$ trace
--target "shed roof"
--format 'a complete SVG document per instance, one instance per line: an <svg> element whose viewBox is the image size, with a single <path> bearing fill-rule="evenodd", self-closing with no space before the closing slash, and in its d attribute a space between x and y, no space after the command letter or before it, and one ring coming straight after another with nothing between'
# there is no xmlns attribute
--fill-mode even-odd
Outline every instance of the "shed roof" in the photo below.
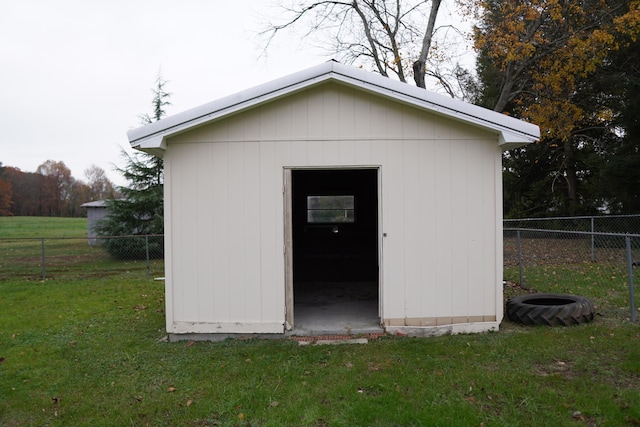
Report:
<svg viewBox="0 0 640 427"><path fill-rule="evenodd" d="M105 200L98 200L96 201L88 202L81 205L81 207L90 208L106 208L107 206L107 204Z"/></svg>
<svg viewBox="0 0 640 427"><path fill-rule="evenodd" d="M432 92L373 73L341 64L334 61L324 63L194 108L129 131L128 138L132 147L158 155L166 149L166 138L176 135L211 122L270 101L331 81L342 84L443 116L495 132L500 136L499 143L505 150L534 142L539 139L540 134L538 126L471 104Z"/></svg>

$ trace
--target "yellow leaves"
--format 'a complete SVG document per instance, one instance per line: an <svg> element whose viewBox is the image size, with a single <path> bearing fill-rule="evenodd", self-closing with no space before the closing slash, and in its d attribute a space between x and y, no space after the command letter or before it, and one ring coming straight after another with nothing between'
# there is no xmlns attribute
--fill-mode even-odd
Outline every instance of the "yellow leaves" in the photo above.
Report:
<svg viewBox="0 0 640 427"><path fill-rule="evenodd" d="M548 8L548 12L550 16L553 21L557 21L562 20L562 8L560 4L556 1Z"/></svg>
<svg viewBox="0 0 640 427"><path fill-rule="evenodd" d="M607 108L601 110L597 112L594 118L594 121L598 123L608 123L612 122L615 118L615 114L611 109Z"/></svg>
<svg viewBox="0 0 640 427"><path fill-rule="evenodd" d="M567 140L575 129L575 125L584 114L583 110L566 100L558 99L540 99L539 102L528 107L523 113L524 118L539 125L541 129L547 130L545 136L559 139L563 141Z"/></svg>
<svg viewBox="0 0 640 427"><path fill-rule="evenodd" d="M622 16L615 18L614 21L615 28L623 34L630 38L632 42L636 42L640 34L640 0L635 0L630 3L628 12Z"/></svg>
<svg viewBox="0 0 640 427"><path fill-rule="evenodd" d="M490 58L494 66L503 72L504 77L519 82L526 79L526 90L521 91L511 102L517 115L541 126L545 136L565 141L571 137L577 123L585 120L585 111L572 103L572 98L578 90L581 81L590 77L622 43L620 36L621 32L634 40L640 36L640 0L631 0L628 12L617 18L621 11L612 9L605 0L595 0L589 3L554 0L524 0L520 1L487 2L474 36L475 48L480 49ZM609 118L606 112L602 112L598 119L606 122ZM518 74L513 70L521 70Z"/></svg>

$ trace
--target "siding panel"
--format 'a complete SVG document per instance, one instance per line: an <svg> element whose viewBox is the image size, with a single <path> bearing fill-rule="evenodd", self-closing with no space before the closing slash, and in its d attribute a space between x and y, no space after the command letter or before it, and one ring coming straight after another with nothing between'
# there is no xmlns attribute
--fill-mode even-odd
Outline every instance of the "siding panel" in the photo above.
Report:
<svg viewBox="0 0 640 427"><path fill-rule="evenodd" d="M440 202L436 187L436 166L435 147L432 141L421 141L419 145L419 152L417 156L419 163L419 172L420 192L418 197L420 204L420 221L419 226L420 245L419 252L421 265L419 291L414 297L420 301L422 313L436 313L437 301L435 297L436 282L437 256L438 247L434 245L437 227L436 218Z"/></svg>
<svg viewBox="0 0 640 427"><path fill-rule="evenodd" d="M217 208L216 200L210 190L211 178L209 170L213 161L212 154L212 147L208 144L194 144L191 150L198 157L194 160L196 175L194 180L190 179L189 184L195 190L195 194L190 195L189 200L184 200L182 206L190 212L195 217L193 234L190 238L191 244L195 241L195 253L190 254L196 261L197 265L192 268L196 275L195 282L199 284L197 299L197 320L213 320L212 309L214 302L214 289L211 282L214 273L211 255L214 251L213 229L214 225L210 217L211 212ZM200 209L192 209L197 204Z"/></svg>
<svg viewBox="0 0 640 427"><path fill-rule="evenodd" d="M282 236L280 232L283 220L282 211L279 204L282 200L282 183L281 179L282 169L279 165L279 157L289 158L291 150L288 143L269 142L261 144L260 159L260 194L259 198L261 263L260 268L262 276L261 298L260 302L261 320L266 321L277 321L283 324L284 312L284 292L283 259Z"/></svg>
<svg viewBox="0 0 640 427"><path fill-rule="evenodd" d="M423 285L420 272L422 264L421 242L422 238L420 232L422 221L421 222L420 202L423 193L420 180L420 169L418 152L419 142L415 141L407 141L401 144L403 161L402 166L403 180L401 194L403 199L402 208L403 213L402 223L404 227L401 235L404 242L403 255L403 267L405 274L406 287L405 304L406 309L405 317L421 317L422 311L420 293Z"/></svg>
<svg viewBox="0 0 640 427"><path fill-rule="evenodd" d="M214 290L213 311L213 317L218 321L230 319L229 307L230 303L230 274L229 243L230 237L228 233L229 209L229 176L228 172L229 162L227 156L229 152L229 144L212 144L212 163L211 171L212 175L210 191L217 202L211 213L211 219L213 226L213 235L214 249L211 255L211 262L213 266L213 274L212 281ZM202 283L197 283L197 286L207 286Z"/></svg>
<svg viewBox="0 0 640 427"><path fill-rule="evenodd" d="M244 149L242 155L243 164L242 169L243 188L240 194L243 199L242 217L243 233L243 263L240 267L244 272L244 288L245 314L243 320L254 321L261 321L262 290L261 281L261 246L260 223L261 217L260 194L261 190L260 173L260 144L256 142L249 142L242 145Z"/></svg>
<svg viewBox="0 0 640 427"><path fill-rule="evenodd" d="M228 320L237 322L249 320L247 306L254 295L247 294L246 275L246 260L245 247L247 238L246 231L246 225L243 220L247 200L243 193L244 182L246 171L243 170L244 158L243 160L244 151L242 143L229 143L227 155L228 167L227 184L229 188L227 195L227 219L225 223L227 227L226 231L228 244L227 248L228 252L229 278L228 284L229 294L229 304L232 310L228 309L229 315Z"/></svg>
<svg viewBox="0 0 640 427"><path fill-rule="evenodd" d="M455 317L467 316L468 291L469 239L469 229L474 226L468 223L473 220L474 211L467 211L467 202L470 192L478 191L477 178L469 175L469 167L479 159L469 158L466 149L468 142L455 140L450 143L451 150L448 165L450 180L452 184L452 196L450 200L450 216L452 220L450 226L450 260L448 265L451 275L451 305L448 310Z"/></svg>
<svg viewBox="0 0 640 427"><path fill-rule="evenodd" d="M452 287L454 283L452 270L454 259L452 255L453 248L452 235L452 228L454 224L452 216L453 212L452 208L454 193L456 186L454 181L457 177L452 172L450 168L452 157L450 141L435 141L435 156L437 160L435 171L435 180L438 193L438 197L434 208L436 212L436 227L435 244L437 249L436 254L436 282L433 286L435 298L437 302L435 317L451 316L453 308L453 302Z"/></svg>

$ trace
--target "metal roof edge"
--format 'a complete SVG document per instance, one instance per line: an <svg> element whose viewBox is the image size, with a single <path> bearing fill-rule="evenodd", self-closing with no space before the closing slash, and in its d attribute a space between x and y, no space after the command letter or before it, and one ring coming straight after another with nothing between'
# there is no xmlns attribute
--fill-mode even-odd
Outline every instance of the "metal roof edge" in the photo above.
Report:
<svg viewBox="0 0 640 427"><path fill-rule="evenodd" d="M540 135L538 126L481 107L432 92L373 73L338 63L333 60L324 63L199 106L127 132L128 140L133 147L148 150L154 148L163 150L165 146L165 138L191 128L279 97L285 96L319 83L331 79L439 114L497 131L500 135L500 145L514 143L520 145L536 141Z"/></svg>

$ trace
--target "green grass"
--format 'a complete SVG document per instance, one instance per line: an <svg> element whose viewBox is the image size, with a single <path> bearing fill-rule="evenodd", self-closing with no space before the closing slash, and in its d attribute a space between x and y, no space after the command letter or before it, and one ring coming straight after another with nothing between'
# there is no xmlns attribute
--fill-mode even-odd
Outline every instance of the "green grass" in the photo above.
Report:
<svg viewBox="0 0 640 427"><path fill-rule="evenodd" d="M429 338L383 337L365 345L299 346L292 340L229 340L222 342L165 342L164 285L133 268L138 265L98 257L89 264L84 256L92 251L82 238L67 242L55 240L51 252L60 258L59 270L47 281L38 281L14 266L17 275L0 276L0 426L176 426L521 426L640 425L640 325L629 323L628 289L616 269L601 265L546 265L527 269L527 282L538 291L569 292L593 298L598 312L595 322L575 327L524 327L504 320L499 332ZM10 265L30 256L29 249L10 246L0 251L27 251L11 258ZM507 286L504 297L527 291L517 286ZM518 269L508 268L505 277L514 280Z"/></svg>
<svg viewBox="0 0 640 427"><path fill-rule="evenodd" d="M49 238L53 237L60 238L87 237L87 218L69 218L47 217L0 217L0 238Z"/></svg>
<svg viewBox="0 0 640 427"><path fill-rule="evenodd" d="M318 346L301 347L291 340L230 340L219 343L164 342L164 296L161 282L123 277L40 283L7 280L0 283L0 426L37 425L135 425L370 426L567 425L633 425L640 422L640 346L640 327L629 323L620 313L599 317L591 324L567 328L526 328L504 321L500 332L421 339L394 337L372 340L366 345Z"/></svg>

